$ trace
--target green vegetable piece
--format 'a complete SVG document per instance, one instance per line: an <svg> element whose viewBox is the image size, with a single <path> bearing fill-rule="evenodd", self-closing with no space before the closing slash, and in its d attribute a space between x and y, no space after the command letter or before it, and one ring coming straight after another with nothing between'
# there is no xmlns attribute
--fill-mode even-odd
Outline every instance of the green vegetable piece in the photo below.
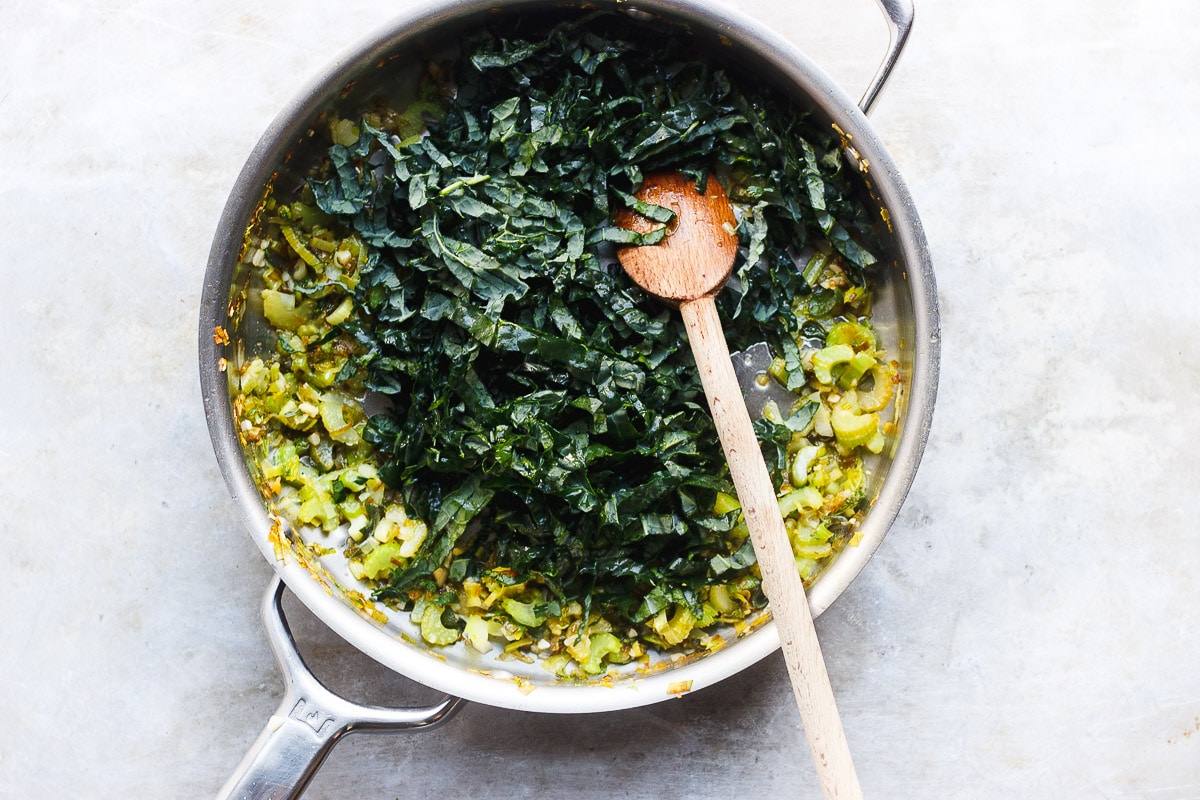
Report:
<svg viewBox="0 0 1200 800"><path fill-rule="evenodd" d="M369 579L378 579L396 569L400 561L399 553L402 545L397 541L390 541L378 545L364 558L362 564L364 576Z"/></svg>
<svg viewBox="0 0 1200 800"><path fill-rule="evenodd" d="M802 271L802 278L808 286L815 288L829 260L829 254L827 253L818 251L812 255Z"/></svg>
<svg viewBox="0 0 1200 800"><path fill-rule="evenodd" d="M857 393L858 406L864 411L880 411L891 401L894 392L895 372L893 368L888 365L876 363L869 370L872 384L870 390L865 392L860 389Z"/></svg>
<svg viewBox="0 0 1200 800"><path fill-rule="evenodd" d="M809 316L816 318L826 317L834 313L840 299L840 295L836 291L820 288L813 291L808 297L805 303L805 309Z"/></svg>
<svg viewBox="0 0 1200 800"><path fill-rule="evenodd" d="M333 443L326 438L318 435L315 442L310 441L310 456L323 470L328 471L334 469L334 462Z"/></svg>
<svg viewBox="0 0 1200 800"><path fill-rule="evenodd" d="M709 597L709 601L718 612L725 615L733 613L737 608L736 604L732 599L726 586L721 584L710 587Z"/></svg>
<svg viewBox="0 0 1200 800"><path fill-rule="evenodd" d="M837 380L838 385L844 389L854 388L862 377L877 363L875 358L866 352L859 352L847 363Z"/></svg>
<svg viewBox="0 0 1200 800"><path fill-rule="evenodd" d="M828 542L798 543L793 542L792 547L793 553L797 560L804 559L818 559L823 558L831 554L833 545Z"/></svg>
<svg viewBox="0 0 1200 800"><path fill-rule="evenodd" d="M461 635L458 630L446 627L442 620L443 608L431 603L425 609L421 617L420 626L421 639L432 645L439 646L447 646L456 643Z"/></svg>
<svg viewBox="0 0 1200 800"><path fill-rule="evenodd" d="M614 634L606 632L598 632L590 634L589 641L589 656L586 661L580 664L585 673L594 675L601 673L604 669L604 661L606 657L621 655L621 642Z"/></svg>
<svg viewBox="0 0 1200 800"><path fill-rule="evenodd" d="M813 374L821 384L831 385L836 381L832 373L835 367L848 363L855 357L855 351L848 345L840 344L827 347L817 351L812 356Z"/></svg>
<svg viewBox="0 0 1200 800"><path fill-rule="evenodd" d="M800 487L808 481L808 469L821 452L821 447L814 445L809 445L800 448L793 457L789 471L789 476L794 487Z"/></svg>
<svg viewBox="0 0 1200 800"><path fill-rule="evenodd" d="M767 370L767 375L774 379L784 386L788 386L789 380L789 373L785 359L776 356L772 361Z"/></svg>
<svg viewBox="0 0 1200 800"><path fill-rule="evenodd" d="M723 515L741 507L740 503L736 496L732 494L724 492L717 492L713 510L715 514Z"/></svg>
<svg viewBox="0 0 1200 800"><path fill-rule="evenodd" d="M348 119L337 119L332 122L330 126L331 139L335 144L347 147L354 145L358 141L359 135L358 126L352 121Z"/></svg>
<svg viewBox="0 0 1200 800"><path fill-rule="evenodd" d="M868 326L859 322L844 320L836 323L831 327L826 337L826 344L829 346L843 344L848 345L856 349L867 348L874 350L876 346L875 336Z"/></svg>
<svg viewBox="0 0 1200 800"><path fill-rule="evenodd" d="M352 297L346 296L342 301L335 309L326 316L326 321L331 325L339 325L349 319L354 310L354 302Z"/></svg>
<svg viewBox="0 0 1200 800"><path fill-rule="evenodd" d="M781 515L786 518L802 508L820 508L823 503L822 493L814 487L805 485L793 490L779 498L779 506Z"/></svg>
<svg viewBox="0 0 1200 800"><path fill-rule="evenodd" d="M361 412L354 408L348 400L337 392L330 391L322 394L319 406L321 420L331 438L338 442L351 446L357 445L361 440L355 425L357 420L361 418Z"/></svg>
<svg viewBox="0 0 1200 800"><path fill-rule="evenodd" d="M795 433L806 434L813 422L820 405L817 400L808 400L795 406L792 412L784 422L787 427Z"/></svg>
<svg viewBox="0 0 1200 800"><path fill-rule="evenodd" d="M828 527L826 523L823 522L815 528L797 528L795 535L793 537L793 545L806 545L823 544L829 542L833 535L832 531Z"/></svg>
<svg viewBox="0 0 1200 800"><path fill-rule="evenodd" d="M421 135L426 129L426 117L440 121L445 115L444 109L438 104L428 101L419 101L412 104L401 114L396 119L397 135L407 144Z"/></svg>
<svg viewBox="0 0 1200 800"><path fill-rule="evenodd" d="M676 217L676 212L669 208L645 202L632 195L618 190L615 193L628 208L649 219L664 224L672 223Z"/></svg>
<svg viewBox="0 0 1200 800"><path fill-rule="evenodd" d="M544 622L544 618L536 614L533 603L524 603L511 598L506 598L502 604L504 610L513 621L527 628L536 628Z"/></svg>
<svg viewBox="0 0 1200 800"><path fill-rule="evenodd" d="M378 470L372 465L367 463L362 463L348 467L341 472L340 479L345 487L350 490L356 492L362 490L365 486L367 481L378 476Z"/></svg>
<svg viewBox="0 0 1200 800"><path fill-rule="evenodd" d="M270 375L270 370L262 359L255 357L240 371L238 385L242 392L249 395L266 386L267 381Z"/></svg>
<svg viewBox="0 0 1200 800"><path fill-rule="evenodd" d="M319 227L328 227L332 221L330 217L309 203L297 201L280 208L281 215L289 218L294 223L292 228L299 227L305 230L312 230Z"/></svg>
<svg viewBox="0 0 1200 800"><path fill-rule="evenodd" d="M878 413L862 413L852 393L847 393L843 400L831 409L830 422L839 444L844 448L851 449L871 443L877 434L879 426Z"/></svg>
<svg viewBox="0 0 1200 800"><path fill-rule="evenodd" d="M720 575L733 569L744 569L756 563L756 558L751 541L747 538L738 550L729 555L715 555L710 560L710 568L714 575ZM744 523L738 525L735 532L742 536L749 537L749 531Z"/></svg>
<svg viewBox="0 0 1200 800"><path fill-rule="evenodd" d="M682 643L692 631L696 623L696 619L685 605L675 605L674 613L668 616L668 609L662 609L651 621L651 627L670 645L676 645Z"/></svg>
<svg viewBox="0 0 1200 800"><path fill-rule="evenodd" d="M261 294L263 302L263 312L269 322L278 328L290 331L294 331L301 325L310 321L309 313L312 305L303 302L298 308L296 302L296 295L268 289L264 289Z"/></svg>
<svg viewBox="0 0 1200 800"><path fill-rule="evenodd" d="M488 653L491 649L487 619L482 616L476 615L466 616L463 637L475 650L481 653Z"/></svg>
<svg viewBox="0 0 1200 800"><path fill-rule="evenodd" d="M337 527L340 520L336 507L331 498L323 494L318 494L303 500L295 515L301 523L319 527L323 530L330 531Z"/></svg>
<svg viewBox="0 0 1200 800"><path fill-rule="evenodd" d="M313 267L320 267L322 262L309 248L305 243L301 241L298 235L291 226L285 225L281 227L281 231L285 239L294 252L300 257L303 262Z"/></svg>

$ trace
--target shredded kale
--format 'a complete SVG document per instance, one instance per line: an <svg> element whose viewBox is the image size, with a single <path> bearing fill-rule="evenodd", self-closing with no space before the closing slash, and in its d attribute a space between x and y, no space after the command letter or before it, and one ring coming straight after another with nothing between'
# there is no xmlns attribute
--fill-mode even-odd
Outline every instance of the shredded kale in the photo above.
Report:
<svg viewBox="0 0 1200 800"><path fill-rule="evenodd" d="M371 417L364 436L385 458L380 475L431 528L415 559L391 575L379 596L392 599L434 585L434 572L446 566L459 580L500 568L546 587L559 600L612 610L637 623L676 603L700 613L697 588L753 573L753 552L733 531L738 513L713 511L717 492L733 492L680 319L630 282L613 259L613 244L631 242L628 232L610 227L613 211L624 204L664 224L652 237L664 235L671 213L633 198L644 172L675 168L702 181L714 173L739 208L741 253L733 284L718 299L732 350L767 340L804 381L796 345L803 329L840 312L844 292L808 283L800 252L835 254L855 284L874 260L863 208L855 201L837 132L817 128L791 100L731 67L694 53L685 36L603 13L550 26L483 30L467 35L452 70L430 83L426 135L404 138L362 121L357 141L332 146L328 168L309 183L317 207L357 232L371 252L354 296L361 315L352 332L366 348L367 385L392 399L389 410ZM778 478L789 428L762 426L764 444Z"/></svg>

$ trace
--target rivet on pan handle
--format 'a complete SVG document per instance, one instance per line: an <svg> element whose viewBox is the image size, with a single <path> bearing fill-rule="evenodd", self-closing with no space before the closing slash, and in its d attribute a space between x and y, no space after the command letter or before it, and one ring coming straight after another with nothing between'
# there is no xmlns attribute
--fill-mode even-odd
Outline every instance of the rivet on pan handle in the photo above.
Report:
<svg viewBox="0 0 1200 800"><path fill-rule="evenodd" d="M882 63L859 102L859 108L868 115L879 94L894 68L905 45L913 24L914 8L911 0L876 0L887 19L889 31L889 46Z"/></svg>
<svg viewBox="0 0 1200 800"><path fill-rule="evenodd" d="M288 800L299 797L336 742L346 733L431 729L452 717L465 702L461 699L447 696L437 704L421 708L389 708L361 705L335 694L316 678L300 656L282 609L283 582L276 576L266 591L262 605L263 618L276 660L285 678L285 692L283 700L232 776L218 794L218 800Z"/></svg>

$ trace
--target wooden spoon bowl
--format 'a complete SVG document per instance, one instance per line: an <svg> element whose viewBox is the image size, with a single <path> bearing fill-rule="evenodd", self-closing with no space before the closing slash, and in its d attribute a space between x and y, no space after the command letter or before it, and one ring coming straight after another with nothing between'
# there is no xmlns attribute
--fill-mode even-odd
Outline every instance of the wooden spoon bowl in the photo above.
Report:
<svg viewBox="0 0 1200 800"><path fill-rule="evenodd" d="M694 181L678 171L646 175L638 195L639 199L670 209L676 215L673 222L667 223L668 235L656 246L627 246L617 250L620 263L631 279L645 290L673 306L708 295L716 295L729 277L737 255L736 217L724 191L715 178L707 179L703 195L698 191ZM618 226L639 233L649 233L662 225L628 208L621 208L613 219Z"/></svg>

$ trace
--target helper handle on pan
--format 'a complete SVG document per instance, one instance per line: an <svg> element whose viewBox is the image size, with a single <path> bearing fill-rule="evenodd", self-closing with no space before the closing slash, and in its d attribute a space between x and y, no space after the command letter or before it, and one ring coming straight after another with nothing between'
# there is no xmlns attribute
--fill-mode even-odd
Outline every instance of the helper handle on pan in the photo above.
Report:
<svg viewBox="0 0 1200 800"><path fill-rule="evenodd" d="M889 31L889 47L881 65L859 101L859 105L864 114L869 114L881 90L888 79L905 45L913 23L914 11L912 0L876 0L887 19Z"/></svg>
<svg viewBox="0 0 1200 800"><path fill-rule="evenodd" d="M262 614L274 654L285 679L285 695L280 705L233 775L218 794L218 800L288 800L299 797L333 746L344 734L361 731L424 730L446 721L458 711L464 701L448 696L432 707L399 709L360 705L345 699L329 690L312 674L299 653L282 609L283 581L275 577L264 596Z"/></svg>

